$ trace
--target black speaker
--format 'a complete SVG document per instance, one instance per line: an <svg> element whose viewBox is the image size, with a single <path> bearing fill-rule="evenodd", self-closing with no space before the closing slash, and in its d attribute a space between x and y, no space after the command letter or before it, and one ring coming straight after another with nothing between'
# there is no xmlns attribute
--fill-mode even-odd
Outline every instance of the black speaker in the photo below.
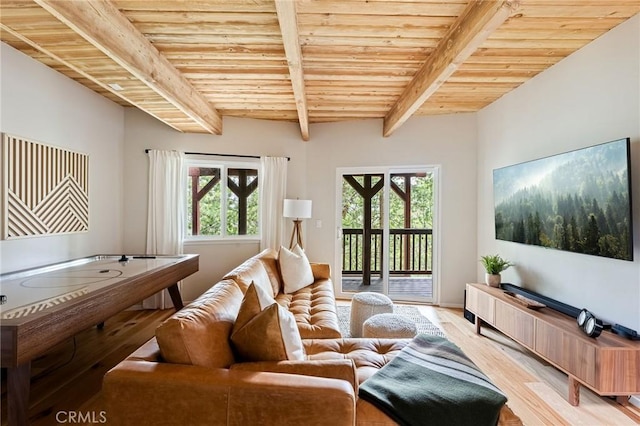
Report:
<svg viewBox="0 0 640 426"><path fill-rule="evenodd" d="M603 322L590 312L586 309L582 309L579 314L576 320L578 324L582 331L590 337L596 338L600 335L604 327Z"/></svg>
<svg viewBox="0 0 640 426"><path fill-rule="evenodd" d="M464 305L463 316L470 322L475 324L475 314L474 314L466 309L466 289L464 292Z"/></svg>

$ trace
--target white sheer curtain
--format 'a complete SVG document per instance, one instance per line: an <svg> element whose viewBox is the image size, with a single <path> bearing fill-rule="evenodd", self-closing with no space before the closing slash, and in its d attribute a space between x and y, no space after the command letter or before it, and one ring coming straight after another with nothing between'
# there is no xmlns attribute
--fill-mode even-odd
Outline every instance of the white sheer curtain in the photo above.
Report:
<svg viewBox="0 0 640 426"><path fill-rule="evenodd" d="M261 223L261 250L268 248L278 249L282 245L283 223L283 201L285 197L286 190L287 168L288 159L283 157L261 157L261 172L262 180L260 186L260 203L261 209L260 213Z"/></svg>
<svg viewBox="0 0 640 426"><path fill-rule="evenodd" d="M185 188L185 180L183 168L184 162L184 154L174 151L169 151L149 150L148 212L147 231L146 254L183 254L183 248ZM143 301L143 309L164 309L173 307L168 291L165 290Z"/></svg>

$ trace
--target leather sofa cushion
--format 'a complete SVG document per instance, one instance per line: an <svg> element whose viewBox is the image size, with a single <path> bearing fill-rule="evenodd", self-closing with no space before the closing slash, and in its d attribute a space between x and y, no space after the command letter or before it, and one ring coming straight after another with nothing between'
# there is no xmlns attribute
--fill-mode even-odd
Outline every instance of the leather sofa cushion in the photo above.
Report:
<svg viewBox="0 0 640 426"><path fill-rule="evenodd" d="M234 375L242 374L247 377L241 381L237 380L229 387L228 414L225 424L229 426L263 425L346 426L354 426L356 400L357 398L350 384L345 381L320 377L312 377L294 374L285 374L229 370ZM213 421L205 424L218 424Z"/></svg>
<svg viewBox="0 0 640 426"><path fill-rule="evenodd" d="M357 371L353 360L343 359L330 359L325 360L282 361L276 362L251 362L237 363L231 366L231 370L235 370L273 372L339 379L345 380L351 384L356 395L358 391Z"/></svg>
<svg viewBox="0 0 640 426"><path fill-rule="evenodd" d="M332 282L325 279L323 280L317 280L311 285L291 294L279 293L276 298L277 302L294 314L302 339L315 338L340 338L341 336L337 316Z"/></svg>
<svg viewBox="0 0 640 426"><path fill-rule="evenodd" d="M110 424L144 426L167 425L223 425L230 426L265 425L354 426L356 397L352 386L344 380L288 374L220 369L211 369L203 367L124 360L106 374L103 382L102 395Z"/></svg>
<svg viewBox="0 0 640 426"><path fill-rule="evenodd" d="M228 368L235 360L229 338L243 298L243 294L235 282L231 280L223 280L212 287L192 303L163 322L156 330L156 339L162 356L165 361L172 363L193 365L216 368Z"/></svg>
<svg viewBox="0 0 640 426"><path fill-rule="evenodd" d="M256 256L254 256L241 264L223 277L223 280L230 279L236 281L236 282L244 294L252 282L261 287L266 292L274 297L276 296L268 274L262 261Z"/></svg>
<svg viewBox="0 0 640 426"><path fill-rule="evenodd" d="M385 339L348 338L344 339L313 339L303 340L304 347L308 359L312 360L335 359L350 359L355 363L359 382L360 384L389 362L393 358L412 340L410 339Z"/></svg>
<svg viewBox="0 0 640 426"><path fill-rule="evenodd" d="M326 263L316 263L312 262L310 263L315 280L331 280L331 272L330 265Z"/></svg>
<svg viewBox="0 0 640 426"><path fill-rule="evenodd" d="M369 402L361 398L359 398L356 403L356 426L398 426L398 423L389 417L381 410Z"/></svg>

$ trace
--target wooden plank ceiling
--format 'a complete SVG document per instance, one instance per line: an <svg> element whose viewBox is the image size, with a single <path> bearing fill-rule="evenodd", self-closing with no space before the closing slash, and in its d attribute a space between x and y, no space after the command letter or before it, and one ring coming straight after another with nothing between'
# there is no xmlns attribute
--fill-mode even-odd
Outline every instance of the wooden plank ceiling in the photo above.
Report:
<svg viewBox="0 0 640 426"><path fill-rule="evenodd" d="M478 111L640 11L640 0L508 0L492 1L438 0L75 0L1 0L0 5L0 40L119 104L138 108L179 131L221 134L223 116L299 121L302 140L310 139L309 124L367 118L384 119L384 134L388 136L412 116Z"/></svg>

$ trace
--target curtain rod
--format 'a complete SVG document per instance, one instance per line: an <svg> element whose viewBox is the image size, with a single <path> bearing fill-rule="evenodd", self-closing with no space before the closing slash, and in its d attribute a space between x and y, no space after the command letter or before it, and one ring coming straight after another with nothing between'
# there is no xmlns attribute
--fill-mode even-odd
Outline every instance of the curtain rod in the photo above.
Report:
<svg viewBox="0 0 640 426"><path fill-rule="evenodd" d="M254 155L231 154L213 153L191 152L186 152L183 154L189 155L193 155L214 156L237 157L240 158L254 158L259 159L262 157ZM145 153L150 153L148 152L152 149L145 149ZM286 157L288 162L289 160L290 162L290 157Z"/></svg>

